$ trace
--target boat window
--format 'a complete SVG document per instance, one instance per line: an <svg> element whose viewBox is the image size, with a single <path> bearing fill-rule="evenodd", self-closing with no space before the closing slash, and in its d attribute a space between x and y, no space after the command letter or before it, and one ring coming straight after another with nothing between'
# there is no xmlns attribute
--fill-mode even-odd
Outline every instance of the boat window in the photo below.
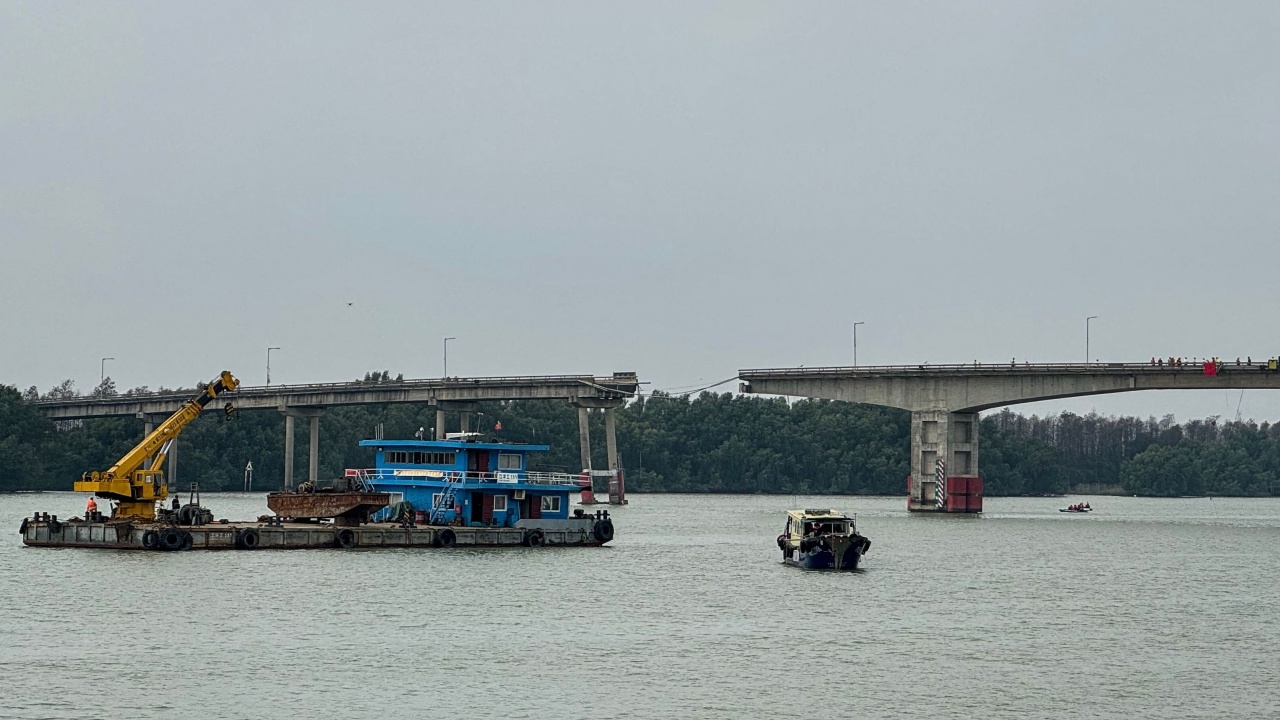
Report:
<svg viewBox="0 0 1280 720"><path fill-rule="evenodd" d="M433 493L432 496L432 508L434 509L440 507L441 500L443 493Z"/></svg>
<svg viewBox="0 0 1280 720"><path fill-rule="evenodd" d="M495 512L505 512L507 509L507 501L508 499L506 495L493 495L493 503L492 510Z"/></svg>
<svg viewBox="0 0 1280 720"><path fill-rule="evenodd" d="M522 466L522 456L517 453L499 453L499 470L519 470Z"/></svg>
<svg viewBox="0 0 1280 720"><path fill-rule="evenodd" d="M558 496L545 495L541 497L541 503L540 507L542 512L559 512L561 503L560 502L561 498Z"/></svg>
<svg viewBox="0 0 1280 720"><path fill-rule="evenodd" d="M395 464L455 465L456 456L455 452L394 451L384 451L384 459L386 463Z"/></svg>

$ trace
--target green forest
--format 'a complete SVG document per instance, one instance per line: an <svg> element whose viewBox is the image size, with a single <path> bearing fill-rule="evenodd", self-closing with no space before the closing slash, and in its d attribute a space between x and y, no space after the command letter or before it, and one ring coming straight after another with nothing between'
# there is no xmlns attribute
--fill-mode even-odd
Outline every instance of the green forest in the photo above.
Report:
<svg viewBox="0 0 1280 720"><path fill-rule="evenodd" d="M639 398L617 411L618 445L629 491L809 494L904 494L908 466L910 415L905 411L839 402L769 398L705 392L695 397L656 394ZM1215 418L1178 423L1171 417L1146 419L1063 413L1044 417L1026 416L1007 410L982 417L979 465L987 495L1039 495L1100 490L1150 496L1219 495L1252 496L1280 495L1280 425L1220 421ZM75 386L68 381L44 393L0 385L0 491L66 489L84 471L105 469L142 438L142 422L132 418L52 422L30 403L38 398L76 396ZM207 490L242 490L245 464L253 461L255 490L279 488L283 478L284 416L270 410L206 414L181 432L177 471L181 484L197 481ZM551 445L551 450L530 461L533 469L575 472L580 469L576 409L564 402L524 401L481 403L478 426L491 440ZM372 465L372 452L357 445L381 428L384 438L408 438L435 425L434 408L416 405L333 407L321 417L319 451L321 476ZM605 468L603 415L592 411L593 466ZM295 478L307 477L308 435L304 422L296 430ZM109 378L88 394L112 395L118 392ZM374 383L392 380L388 372L373 372L361 381ZM142 387L124 394L150 392Z"/></svg>

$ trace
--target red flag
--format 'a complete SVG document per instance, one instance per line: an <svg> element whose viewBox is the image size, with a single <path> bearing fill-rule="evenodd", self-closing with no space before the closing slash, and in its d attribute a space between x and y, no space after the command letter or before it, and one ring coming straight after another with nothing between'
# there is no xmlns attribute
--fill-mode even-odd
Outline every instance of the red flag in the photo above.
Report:
<svg viewBox="0 0 1280 720"><path fill-rule="evenodd" d="M502 423L499 421L495 423L494 430L496 431L501 431L502 429Z"/></svg>

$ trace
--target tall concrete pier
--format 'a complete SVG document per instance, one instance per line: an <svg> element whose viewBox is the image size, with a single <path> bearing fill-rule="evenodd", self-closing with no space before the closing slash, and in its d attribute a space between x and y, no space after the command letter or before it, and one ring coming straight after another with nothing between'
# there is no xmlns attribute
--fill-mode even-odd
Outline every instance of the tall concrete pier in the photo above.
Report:
<svg viewBox="0 0 1280 720"><path fill-rule="evenodd" d="M1021 403L1099 394L1166 389L1280 389L1280 372L1275 361L1262 363L1214 362L1169 364L1163 360L1154 363L1060 364L979 364L767 369L741 370L741 392L849 401L899 408L912 412L910 476L907 480L909 509L915 511L976 512L982 509L982 483L979 471L979 411Z"/></svg>

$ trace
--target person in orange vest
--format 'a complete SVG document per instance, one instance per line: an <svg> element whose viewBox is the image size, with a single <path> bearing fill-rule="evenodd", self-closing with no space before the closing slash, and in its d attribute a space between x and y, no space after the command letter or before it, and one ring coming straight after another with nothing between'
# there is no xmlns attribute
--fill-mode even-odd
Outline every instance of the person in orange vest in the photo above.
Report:
<svg viewBox="0 0 1280 720"><path fill-rule="evenodd" d="M86 507L86 520L89 520L90 516L97 512L97 506L95 498L92 496L90 496L87 502Z"/></svg>

